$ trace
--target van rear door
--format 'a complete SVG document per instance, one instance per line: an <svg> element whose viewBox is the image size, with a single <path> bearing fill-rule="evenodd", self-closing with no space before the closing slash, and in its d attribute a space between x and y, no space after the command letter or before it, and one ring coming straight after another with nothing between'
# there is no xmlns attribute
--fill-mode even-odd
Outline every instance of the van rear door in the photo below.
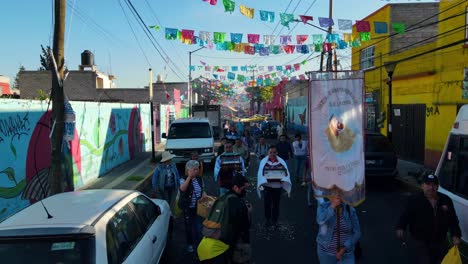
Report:
<svg viewBox="0 0 468 264"><path fill-rule="evenodd" d="M468 134L458 134L450 133L445 150L439 164L437 174L440 180L440 192L441 192L449 196L453 202L460 222L459 224L462 231L462 237L464 241L468 243Z"/></svg>

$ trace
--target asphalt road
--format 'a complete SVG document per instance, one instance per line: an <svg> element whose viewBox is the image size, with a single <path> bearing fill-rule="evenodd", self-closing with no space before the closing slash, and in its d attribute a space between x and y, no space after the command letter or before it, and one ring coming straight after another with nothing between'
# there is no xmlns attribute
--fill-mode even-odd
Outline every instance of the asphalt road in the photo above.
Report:
<svg viewBox="0 0 468 264"><path fill-rule="evenodd" d="M256 192L256 161L253 157L248 173L249 181L251 182L247 198L254 206L251 233L251 241L253 253L253 263L260 264L291 263L318 263L315 238L317 233L317 225L315 221L316 213L316 206L315 199L312 207L308 207L306 201L306 190L294 181L291 197L285 195L281 197L279 227L276 231L264 227L263 210L263 201L258 198ZM378 179L368 179L366 201L357 208L361 225L362 232L361 245L363 249L363 259L358 263L415 263L412 259L413 246L410 240L405 246L395 238L394 227L405 203L407 197L412 191L405 186L398 182ZM195 253L186 253L183 219L176 219L172 239L168 240L167 256L161 263L197 263ZM205 176L208 194L216 194L216 187L212 179L213 174L212 169L205 169Z"/></svg>

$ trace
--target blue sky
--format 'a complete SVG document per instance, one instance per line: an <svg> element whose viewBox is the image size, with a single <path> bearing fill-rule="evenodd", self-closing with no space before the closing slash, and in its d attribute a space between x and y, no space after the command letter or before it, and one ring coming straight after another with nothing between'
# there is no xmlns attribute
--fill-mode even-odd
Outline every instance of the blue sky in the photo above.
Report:
<svg viewBox="0 0 468 264"><path fill-rule="evenodd" d="M291 24L290 30L278 24L279 14L283 12L297 15L309 15L314 17L313 25L318 25L318 17L328 17L328 0L236 0L236 9L232 14L225 13L221 0L214 7L201 0L130 0L147 25L159 25L162 30L152 32L162 56L157 51L131 13L129 8L124 0L67 0L67 10L65 44L65 59L69 70L77 70L80 63L80 55L83 50L90 50L94 53L96 65L101 72L115 74L117 86L123 88L142 87L148 83L148 68L153 68L155 78L159 73L168 81L188 81L188 52L197 49L197 45L186 45L174 40L164 40L164 28L191 29L198 35L199 31L238 33L244 33L244 43L248 33L264 35L282 35L317 34L322 32L308 25L298 24ZM40 65L41 44L52 46L53 24L53 0L16 0L14 1L1 1L2 21L0 28L3 38L0 53L0 75L5 75L13 79L22 64L28 70L37 70ZM259 66L282 65L299 63L309 56L295 53L274 55L264 57L239 54L233 52L202 49L192 55L192 65L201 65L200 60L212 66L232 66L255 65ZM357 20L361 19L388 3L405 3L409 0L393 1L371 0L334 0L333 18ZM274 23L260 21L258 10L275 11L276 18ZM250 19L240 14L238 7L241 3L256 10L254 19ZM300 69L301 71L318 70L318 59L313 59ZM346 61L350 51L342 54L342 65L345 69L350 63ZM192 77L196 77L207 72L197 71L192 73ZM129 24L133 27L134 35Z"/></svg>

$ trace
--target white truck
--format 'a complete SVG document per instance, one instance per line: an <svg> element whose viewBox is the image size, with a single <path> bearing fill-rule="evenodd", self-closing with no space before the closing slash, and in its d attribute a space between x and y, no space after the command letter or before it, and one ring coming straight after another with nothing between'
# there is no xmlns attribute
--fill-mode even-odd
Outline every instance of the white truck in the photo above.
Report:
<svg viewBox="0 0 468 264"><path fill-rule="evenodd" d="M439 177L440 185L439 191L447 195L452 199L459 221L459 225L462 232L462 239L465 244L468 243L468 105L464 105L460 109L453 126L448 136L447 141L436 170L436 175Z"/></svg>
<svg viewBox="0 0 468 264"><path fill-rule="evenodd" d="M183 118L174 120L170 125L168 134L163 133L161 137L166 138L165 150L176 156L172 160L177 164L186 163L191 157L192 152L197 152L199 155L199 160L206 164L210 165L214 164L215 153L214 152L214 140L212 128L208 119L204 118Z"/></svg>
<svg viewBox="0 0 468 264"><path fill-rule="evenodd" d="M203 118L207 118L209 121L212 127L214 133L214 137L215 139L219 139L221 132L221 118L220 105L193 105L192 108L192 113L193 117Z"/></svg>

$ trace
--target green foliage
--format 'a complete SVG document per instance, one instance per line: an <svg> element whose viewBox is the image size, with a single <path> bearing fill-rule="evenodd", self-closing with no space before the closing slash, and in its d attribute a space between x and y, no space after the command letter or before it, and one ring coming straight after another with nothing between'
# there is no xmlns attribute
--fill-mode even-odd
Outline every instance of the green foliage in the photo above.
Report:
<svg viewBox="0 0 468 264"><path fill-rule="evenodd" d="M37 92L38 92L38 96L35 98L38 100L44 101L44 100L48 99L48 96L46 92L42 89L38 89Z"/></svg>
<svg viewBox="0 0 468 264"><path fill-rule="evenodd" d="M19 68L19 69L15 77L14 84L13 82L13 87L11 88L18 89L19 89L19 75L21 71L25 71L26 70L24 66L22 64Z"/></svg>
<svg viewBox="0 0 468 264"><path fill-rule="evenodd" d="M50 46L47 46L45 49L42 44L41 47L42 53L40 56L40 60L41 66L39 69L39 71L46 71L51 70L53 69L52 62L51 50Z"/></svg>

